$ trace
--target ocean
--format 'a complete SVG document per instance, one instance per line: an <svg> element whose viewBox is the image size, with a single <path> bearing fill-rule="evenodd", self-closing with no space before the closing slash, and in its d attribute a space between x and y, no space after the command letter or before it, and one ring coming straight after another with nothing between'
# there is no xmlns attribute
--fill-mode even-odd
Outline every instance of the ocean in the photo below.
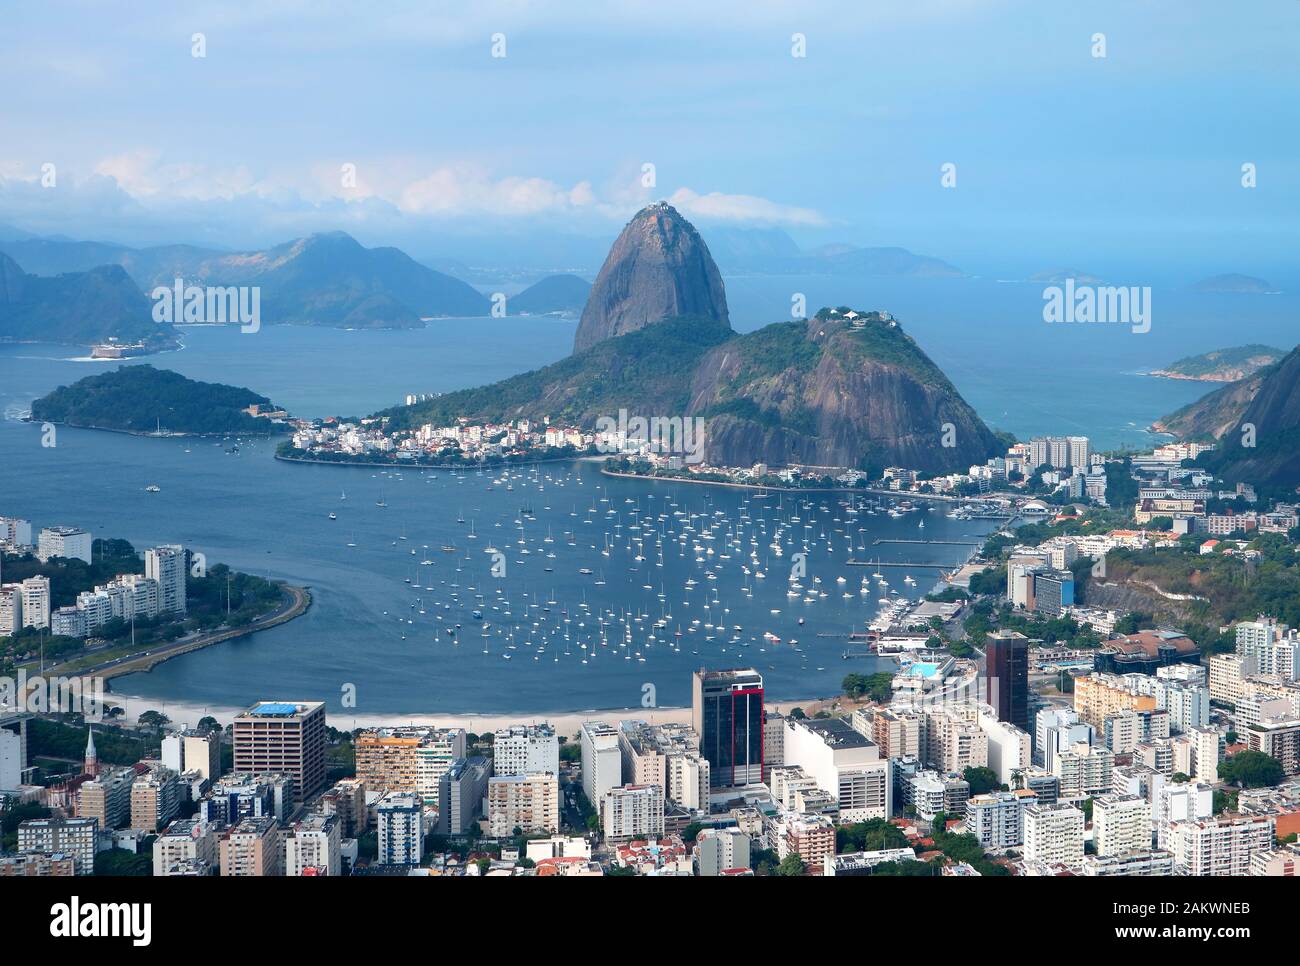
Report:
<svg viewBox="0 0 1300 966"><path fill-rule="evenodd" d="M35 525L77 524L138 546L180 541L216 562L310 586L316 602L306 615L274 630L215 646L114 681L114 690L157 702L230 708L270 697L325 700L333 715L346 715L341 697L355 693L355 714L541 713L688 703L691 669L752 664L763 672L773 700L834 694L844 673L876 669L875 659L845 658L844 634L873 617L882 586L860 593L862 575L880 570L894 590L916 599L933 586L938 566L962 561L993 524L949 519L941 511L850 516L835 493L754 499L744 490L602 477L594 463L544 464L513 478L286 464L272 459L273 441L247 442L235 455L213 440L156 439L60 428L55 449L42 448L39 428L16 419L33 400L56 386L121 363L84 362L85 350L65 346L0 344L0 513L31 519ZM1218 296L1156 291L1151 332L1141 335L1116 326L1050 326L1041 320L1041 286L976 279L925 281L727 278L733 325L742 332L788 315L792 293L803 292L811 309L825 303L892 310L989 425L1021 434L1085 433L1101 447L1150 445L1149 422L1214 387L1141 375L1182 355L1251 341L1290 347L1287 318L1296 306L1290 296ZM401 402L405 395L482 384L565 356L575 323L547 318L439 320L418 331L372 333L271 325L252 335L230 328L183 329L184 350L139 360L196 378L250 387L301 416L358 415ZM786 596L793 553L806 552L805 596ZM494 577L488 543L504 553L505 574ZM877 539L950 541L936 544L875 544ZM881 561L880 567L849 567L850 556ZM783 554L769 547L779 528Z"/></svg>

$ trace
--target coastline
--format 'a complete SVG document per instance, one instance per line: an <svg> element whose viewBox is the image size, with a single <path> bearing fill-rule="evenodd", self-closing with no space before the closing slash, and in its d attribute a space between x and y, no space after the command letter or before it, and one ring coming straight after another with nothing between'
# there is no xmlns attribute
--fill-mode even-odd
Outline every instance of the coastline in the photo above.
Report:
<svg viewBox="0 0 1300 966"><path fill-rule="evenodd" d="M653 724L690 723L692 711L690 707L634 707L531 713L393 713L337 712L327 709L327 725L336 729L350 731L360 728L395 727L414 725L456 726L477 734L516 725L547 722L561 735L571 739L586 721L644 720ZM224 726L259 700L319 700L313 696L298 695L252 696L245 707L203 706L181 701L163 701L109 692L105 703L125 708L124 720L131 722L146 710L157 710L167 715L174 724L192 726L205 716L213 717ZM809 708L829 698L809 698L766 702L765 707L786 714L795 707Z"/></svg>
<svg viewBox="0 0 1300 966"><path fill-rule="evenodd" d="M217 433L140 431L75 423L68 423L37 419L30 414L21 421L36 424L42 424L47 422L54 426L120 434L134 437L162 439L167 438L223 438L239 437L261 439L269 439L289 432L288 428L271 432L262 433L240 432L223 432Z"/></svg>

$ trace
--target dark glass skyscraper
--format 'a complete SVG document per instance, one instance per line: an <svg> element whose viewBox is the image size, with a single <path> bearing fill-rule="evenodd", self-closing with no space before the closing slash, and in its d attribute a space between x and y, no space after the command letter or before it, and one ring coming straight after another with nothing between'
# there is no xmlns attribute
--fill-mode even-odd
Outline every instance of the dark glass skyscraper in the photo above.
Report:
<svg viewBox="0 0 1300 966"><path fill-rule="evenodd" d="M732 669L728 670L700 670L693 674L693 726L700 740L700 753L710 762L710 780L713 787L733 787L762 781L764 720L763 705L764 689L761 675L753 669Z"/></svg>
<svg viewBox="0 0 1300 966"><path fill-rule="evenodd" d="M999 720L1011 723L1028 732L1030 728L1028 700L1028 639L1019 632L998 631L988 634L986 641L986 678L988 703L995 709Z"/></svg>

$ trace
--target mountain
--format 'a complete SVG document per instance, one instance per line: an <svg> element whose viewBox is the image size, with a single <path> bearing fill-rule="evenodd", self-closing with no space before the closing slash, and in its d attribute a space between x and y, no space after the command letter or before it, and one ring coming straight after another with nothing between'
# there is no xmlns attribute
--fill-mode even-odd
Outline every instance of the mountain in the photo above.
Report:
<svg viewBox="0 0 1300 966"><path fill-rule="evenodd" d="M710 252L723 272L780 272L788 270L792 263L804 256L799 247L786 232L778 228L755 228L751 229L715 227L704 232Z"/></svg>
<svg viewBox="0 0 1300 966"><path fill-rule="evenodd" d="M1193 290L1206 293L1252 294L1267 294L1275 291L1268 281L1243 274L1230 273L1215 276L1205 279L1192 286Z"/></svg>
<svg viewBox="0 0 1300 966"><path fill-rule="evenodd" d="M1150 428L1154 432L1170 434L1184 440L1213 441L1238 424L1263 382L1264 372L1258 372L1251 377L1226 385L1155 421Z"/></svg>
<svg viewBox="0 0 1300 966"><path fill-rule="evenodd" d="M1300 347L1297 347L1275 366L1259 374L1260 383L1250 402L1235 425L1221 436L1215 451L1202 461L1205 467L1231 483L1249 482L1265 489L1293 491L1300 483Z"/></svg>
<svg viewBox="0 0 1300 966"><path fill-rule="evenodd" d="M265 322L326 325L350 328L419 328L422 317L486 315L489 301L469 285L421 265L396 248L365 248L345 232L329 232L298 239L261 252L221 256L201 262L192 272L196 279L209 285L258 285L262 291L262 310Z"/></svg>
<svg viewBox="0 0 1300 966"><path fill-rule="evenodd" d="M73 272L47 277L26 274L12 258L0 253L0 340L39 341L73 344L88 344L114 337L123 342L168 340L172 327L153 322L149 301L120 266L106 265L82 272Z"/></svg>
<svg viewBox="0 0 1300 966"><path fill-rule="evenodd" d="M509 298L507 302L508 311L512 314L539 314L558 313L576 315L580 314L587 301L592 285L585 280L573 274L558 274L545 277L516 295Z"/></svg>
<svg viewBox="0 0 1300 966"><path fill-rule="evenodd" d="M642 416L685 413L690 401L691 379L695 366L708 350L734 335L727 324L711 318L683 317L664 320L621 336L606 339L553 364L490 385L448 393L411 406L397 407L375 415L389 418L389 428L413 428L428 423L444 426L463 416L481 420L550 419L554 423L591 427L600 416L616 416L621 408Z"/></svg>
<svg viewBox="0 0 1300 966"><path fill-rule="evenodd" d="M833 247L826 255L798 259L797 266L799 271L811 274L856 275L887 277L961 277L963 273L957 268L939 259L915 254L901 247L868 247L843 250Z"/></svg>
<svg viewBox="0 0 1300 966"><path fill-rule="evenodd" d="M740 336L730 329L721 277L696 229L671 207L661 202L638 213L615 241L584 310L574 354L562 361L491 385L447 394L424 402L379 413L393 430L447 424L461 417L477 420L543 419L590 429L601 416L696 417L704 420L704 459L714 465L747 466L756 462L881 470L888 465L902 465L932 473L963 470L998 451L998 440L900 324L890 314L826 308L810 320L776 323Z"/></svg>
<svg viewBox="0 0 1300 966"><path fill-rule="evenodd" d="M30 272L43 275L84 270L97 265L119 265L127 271L144 292L159 286L171 287L178 276L190 283L217 286L247 285L261 288L262 322L326 325L353 328L418 328L423 317L487 315L489 301L469 284L419 264L396 248L365 248L345 232L329 232L302 238L265 250L230 254L183 244L136 249L109 243L30 239L0 243L0 249Z"/></svg>
<svg viewBox="0 0 1300 966"><path fill-rule="evenodd" d="M34 401L31 408L32 419L72 426L149 434L160 428L169 433L232 435L268 435L284 428L268 419L255 417L244 411L251 405L274 409L269 399L243 388L191 380L175 372L141 364L131 365L81 379L69 386L63 386Z"/></svg>
<svg viewBox="0 0 1300 966"><path fill-rule="evenodd" d="M691 316L719 321L730 326L722 278L702 238L693 226L671 206L660 201L639 211L619 234L595 280L575 335L575 351L586 349L603 340L630 333L664 319Z"/></svg>
<svg viewBox="0 0 1300 966"><path fill-rule="evenodd" d="M1249 377L1261 369L1276 363L1286 354L1285 350L1259 344L1243 346L1214 351L1181 359L1163 369L1153 371L1150 375L1168 378L1218 382L1236 382Z"/></svg>
<svg viewBox="0 0 1300 966"><path fill-rule="evenodd" d="M962 469L981 462L999 450L997 440L939 369L890 315L875 312L857 313L842 309L824 309L807 321L777 323L733 339L710 350L694 370L689 414L706 418L705 461L718 465L747 465L756 462L880 470L893 464L933 473ZM947 434L952 446L942 445Z"/></svg>

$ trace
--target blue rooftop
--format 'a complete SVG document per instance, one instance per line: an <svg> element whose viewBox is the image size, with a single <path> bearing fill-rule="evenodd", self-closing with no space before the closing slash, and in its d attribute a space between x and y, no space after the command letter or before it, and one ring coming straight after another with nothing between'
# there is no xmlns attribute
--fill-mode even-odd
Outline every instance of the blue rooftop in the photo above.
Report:
<svg viewBox="0 0 1300 966"><path fill-rule="evenodd" d="M297 713L298 709L297 705L289 703L277 702L265 702L254 707L251 712L253 714L267 716L289 716Z"/></svg>

